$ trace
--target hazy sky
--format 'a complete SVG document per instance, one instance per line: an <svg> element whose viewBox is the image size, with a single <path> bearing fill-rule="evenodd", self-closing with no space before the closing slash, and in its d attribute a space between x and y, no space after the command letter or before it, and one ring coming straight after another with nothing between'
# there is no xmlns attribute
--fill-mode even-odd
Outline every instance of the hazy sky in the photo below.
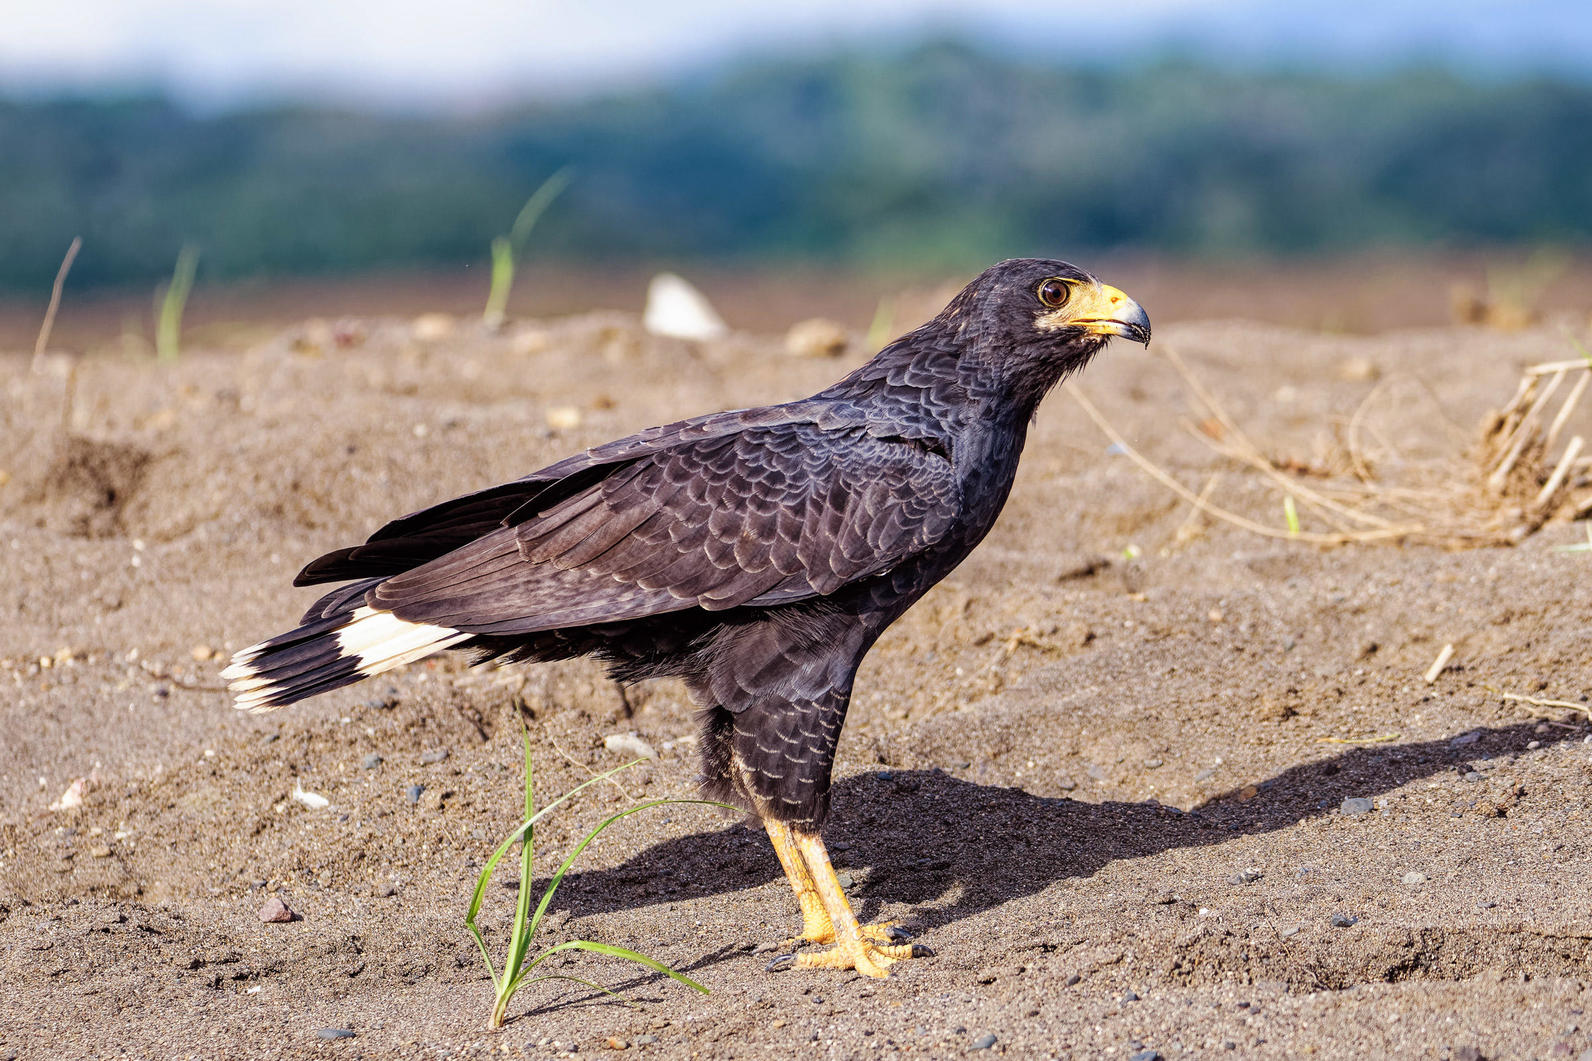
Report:
<svg viewBox="0 0 1592 1061"><path fill-rule="evenodd" d="M1547 69L1592 78L1592 0L1337 0L1066 0L793 0L781 3L692 0L590 3L484 0L0 0L0 89L40 91L140 84L165 86L194 102L220 104L253 97L342 98L394 104L459 105L529 94L580 92L643 81L747 51L769 53L844 43L867 46L942 33L966 34L1054 59L1096 60L1185 51L1246 61L1372 64L1416 56L1494 70Z"/></svg>

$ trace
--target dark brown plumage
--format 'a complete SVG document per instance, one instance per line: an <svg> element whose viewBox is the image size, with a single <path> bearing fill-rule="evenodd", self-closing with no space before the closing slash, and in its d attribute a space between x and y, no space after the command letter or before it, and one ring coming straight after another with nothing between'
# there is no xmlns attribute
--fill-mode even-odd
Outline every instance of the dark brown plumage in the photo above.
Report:
<svg viewBox="0 0 1592 1061"><path fill-rule="evenodd" d="M281 706L446 648L473 649L482 658L537 662L593 653L623 682L668 675L683 678L702 707L704 771L711 791L758 814L792 844L812 842L827 812L830 770L858 664L883 630L958 564L991 529L1011 487L1028 425L1040 399L1064 376L1084 366L1112 334L1148 342L1149 321L1134 301L1064 262L1023 259L999 263L975 279L939 315L830 388L789 404L715 414L652 429L587 451L518 480L426 509L383 526L365 544L331 553L307 565L295 584L350 582L316 601L299 629L240 653L228 674L241 705L258 710ZM799 897L827 867L795 865L781 852ZM821 938L810 915L806 938Z"/></svg>

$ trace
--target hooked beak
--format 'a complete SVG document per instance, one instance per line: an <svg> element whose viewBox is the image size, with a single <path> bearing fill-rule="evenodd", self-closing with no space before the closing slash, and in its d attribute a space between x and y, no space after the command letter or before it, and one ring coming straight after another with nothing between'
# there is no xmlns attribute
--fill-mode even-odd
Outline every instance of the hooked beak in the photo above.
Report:
<svg viewBox="0 0 1592 1061"><path fill-rule="evenodd" d="M1089 304L1081 309L1070 323L1092 334L1122 337L1148 346L1151 335L1151 324L1145 311L1137 302L1115 287L1103 284L1093 293Z"/></svg>

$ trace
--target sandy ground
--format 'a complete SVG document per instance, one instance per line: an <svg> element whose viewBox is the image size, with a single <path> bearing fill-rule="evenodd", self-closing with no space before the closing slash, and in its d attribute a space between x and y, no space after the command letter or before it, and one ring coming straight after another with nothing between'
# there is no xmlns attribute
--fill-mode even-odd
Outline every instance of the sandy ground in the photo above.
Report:
<svg viewBox="0 0 1592 1061"><path fill-rule="evenodd" d="M289 626L313 594L288 585L301 562L422 504L520 474L573 450L675 416L808 394L858 361L788 358L777 336L742 334L706 347L642 336L633 317L611 313L419 338L408 320L293 329L237 353L190 351L173 367L112 355L82 361L69 407L60 365L35 376L20 351L0 366L0 1057L527 1057L626 1051L665 1058L922 1055L971 1056L1576 1058L1592 1048L1591 734L1581 713L1502 700L1501 690L1583 703L1591 655L1582 554L1557 551L1581 530L1553 524L1516 548L1458 551L1390 545L1319 550L1190 519L1189 507L1116 455L1065 394L1042 410L1011 505L985 546L887 634L866 662L840 751L830 840L862 916L902 918L934 952L880 983L845 974L764 971L769 945L794 929L795 906L762 833L703 807L665 807L627 819L588 851L558 897L546 940L588 938L637 947L703 981L707 998L607 958L581 958L562 969L623 987L636 1009L557 983L526 990L503 1032L485 1032L491 986L461 922L475 874L519 806L515 697L534 712L539 790L551 796L622 760L602 738L634 730L661 758L582 799L541 832L544 869L601 816L635 798L690 793L696 769L692 707L670 682L620 693L586 662L499 673L436 661L261 718L234 713L218 685L219 655ZM1275 454L1317 462L1380 374L1424 381L1431 395L1381 408L1378 429L1405 453L1458 452L1484 411L1508 398L1521 365L1568 354L1556 326L1509 334L1450 328L1351 337L1210 321L1158 328ZM1219 470L1228 504L1280 525L1277 495L1182 430L1189 398L1162 358L1123 346L1091 367L1082 385L1132 441L1194 489ZM483 920L500 948L512 892L494 883ZM274 894L302 916L289 924L261 923L256 912ZM89 779L80 808L48 809L78 777ZM1455 663L1430 685L1421 675L1448 641ZM301 787L330 801L314 810L291 797Z"/></svg>

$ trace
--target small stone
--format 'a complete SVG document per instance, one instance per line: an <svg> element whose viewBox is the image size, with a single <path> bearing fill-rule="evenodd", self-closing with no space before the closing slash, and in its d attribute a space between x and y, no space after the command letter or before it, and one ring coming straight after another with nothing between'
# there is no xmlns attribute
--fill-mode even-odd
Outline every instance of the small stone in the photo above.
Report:
<svg viewBox="0 0 1592 1061"><path fill-rule="evenodd" d="M1196 783L1202 783L1209 780L1215 776L1216 770L1215 766L1202 770L1196 775L1194 779Z"/></svg>
<svg viewBox="0 0 1592 1061"><path fill-rule="evenodd" d="M318 793L303 789L301 784L297 782L291 794L291 798L310 809L315 810L325 809L329 804L329 800L324 796Z"/></svg>
<svg viewBox="0 0 1592 1061"><path fill-rule="evenodd" d="M350 1028L320 1028L316 1033L319 1039L329 1041L354 1038L357 1034Z"/></svg>
<svg viewBox="0 0 1592 1061"><path fill-rule="evenodd" d="M1295 924L1281 930L1281 936L1286 939L1291 938L1299 933L1302 929L1302 925Z"/></svg>
<svg viewBox="0 0 1592 1061"><path fill-rule="evenodd" d="M1081 982L1081 977L1075 973L1068 976L1064 981L1064 987L1070 987L1075 986Z"/></svg>
<svg viewBox="0 0 1592 1061"><path fill-rule="evenodd" d="M1331 915L1330 922L1332 926L1338 928L1347 928L1353 926L1358 922L1358 918L1341 912Z"/></svg>
<svg viewBox="0 0 1592 1061"><path fill-rule="evenodd" d="M1484 1061L1484 1056L1477 1046L1466 1044L1452 1049L1450 1055L1452 1061Z"/></svg>
<svg viewBox="0 0 1592 1061"><path fill-rule="evenodd" d="M985 1033L972 1040L969 1047L972 1051L989 1049L996 1043L997 1037L992 1033Z"/></svg>
<svg viewBox="0 0 1592 1061"><path fill-rule="evenodd" d="M373 770L379 767L384 761L383 757L376 753L370 753L363 757L361 767L366 770Z"/></svg>
<svg viewBox="0 0 1592 1061"><path fill-rule="evenodd" d="M98 859L109 857L112 853L110 847L106 845L101 844L92 846L89 850L90 857Z"/></svg>
<svg viewBox="0 0 1592 1061"><path fill-rule="evenodd" d="M280 897L273 896L264 903L258 912L258 919L265 923L285 923L294 921L297 916Z"/></svg>
<svg viewBox="0 0 1592 1061"><path fill-rule="evenodd" d="M420 763L424 765L429 765L441 762L445 760L449 757L449 751L444 748L439 748L423 752L420 757Z"/></svg>
<svg viewBox="0 0 1592 1061"><path fill-rule="evenodd" d="M1374 808L1373 800L1366 797L1352 797L1344 799L1340 808L1340 813L1347 816L1356 816L1370 813Z"/></svg>
<svg viewBox="0 0 1592 1061"><path fill-rule="evenodd" d="M1252 784L1246 786L1239 791L1237 798L1240 803L1246 803L1256 797L1259 791L1257 786Z"/></svg>
<svg viewBox="0 0 1592 1061"><path fill-rule="evenodd" d="M1261 879L1264 875L1260 870L1253 868L1247 868L1235 874L1229 878L1229 883L1233 885L1244 885L1256 882Z"/></svg>
<svg viewBox="0 0 1592 1061"><path fill-rule="evenodd" d="M546 410L545 417L548 427L556 431L567 431L580 427L583 421L583 415L580 409L573 406L555 406Z"/></svg>
<svg viewBox="0 0 1592 1061"><path fill-rule="evenodd" d="M785 338L785 352L791 356L805 358L823 358L838 357L845 353L850 341L849 333L840 323L824 318L811 318L792 325Z"/></svg>
<svg viewBox="0 0 1592 1061"><path fill-rule="evenodd" d="M1456 748L1466 746L1477 743L1480 739L1481 735L1480 731L1473 731L1457 736L1450 740L1449 745L1452 748Z"/></svg>
<svg viewBox="0 0 1592 1061"><path fill-rule="evenodd" d="M454 333L455 321L453 317L444 313L427 313L414 318L411 331L414 338L421 341L433 341L446 338Z"/></svg>
<svg viewBox="0 0 1592 1061"><path fill-rule="evenodd" d="M1463 775L1463 780L1470 783L1474 783L1484 781L1485 777L1480 772L1472 770Z"/></svg>
<svg viewBox="0 0 1592 1061"><path fill-rule="evenodd" d="M1369 358L1361 356L1347 358L1338 364L1337 374L1339 379L1346 382L1373 382L1379 378L1381 374L1378 366Z"/></svg>
<svg viewBox="0 0 1592 1061"><path fill-rule="evenodd" d="M198 662L208 661L217 654L210 646L203 644L197 644L191 650L191 655L194 660Z"/></svg>
<svg viewBox="0 0 1592 1061"><path fill-rule="evenodd" d="M1156 1050L1152 1048L1147 1048L1130 1055L1129 1061L1161 1061L1161 1054Z"/></svg>
<svg viewBox="0 0 1592 1061"><path fill-rule="evenodd" d="M1536 740L1531 740L1526 746L1528 750L1535 750L1541 747L1541 742Z"/></svg>
<svg viewBox="0 0 1592 1061"><path fill-rule="evenodd" d="M623 1039L613 1036L609 1036L605 1041L605 1045L612 1050L623 1050L628 1049L629 1043Z"/></svg>
<svg viewBox="0 0 1592 1061"><path fill-rule="evenodd" d="M1425 883L1428 879L1425 874L1418 871L1412 871L1405 874L1402 879L1404 884L1409 885L1419 885Z"/></svg>
<svg viewBox="0 0 1592 1061"><path fill-rule="evenodd" d="M1145 769L1158 769L1164 765L1164 761L1157 758L1153 758L1145 761L1143 765Z"/></svg>
<svg viewBox="0 0 1592 1061"><path fill-rule="evenodd" d="M1141 998L1132 990L1130 989L1125 992L1120 1001L1124 1003L1128 1003L1137 1001Z"/></svg>
<svg viewBox="0 0 1592 1061"><path fill-rule="evenodd" d="M425 790L425 786L420 784L412 784L405 789L405 794L411 804L418 804Z"/></svg>
<svg viewBox="0 0 1592 1061"><path fill-rule="evenodd" d="M633 732L611 734L604 737L604 746L606 750L619 753L633 758L644 758L655 761L658 757L656 751L648 742Z"/></svg>
<svg viewBox="0 0 1592 1061"><path fill-rule="evenodd" d="M1074 790L1078 787L1076 781L1069 777L1062 777L1056 783L1058 789L1065 792L1069 792Z"/></svg>
<svg viewBox="0 0 1592 1061"><path fill-rule="evenodd" d="M635 1043L639 1045L648 1045L658 1042L657 1036L650 1034L644 1034L635 1037Z"/></svg>
<svg viewBox="0 0 1592 1061"><path fill-rule="evenodd" d="M854 879L848 871L841 869L836 874L836 878L842 889L847 890L851 889L854 884Z"/></svg>

